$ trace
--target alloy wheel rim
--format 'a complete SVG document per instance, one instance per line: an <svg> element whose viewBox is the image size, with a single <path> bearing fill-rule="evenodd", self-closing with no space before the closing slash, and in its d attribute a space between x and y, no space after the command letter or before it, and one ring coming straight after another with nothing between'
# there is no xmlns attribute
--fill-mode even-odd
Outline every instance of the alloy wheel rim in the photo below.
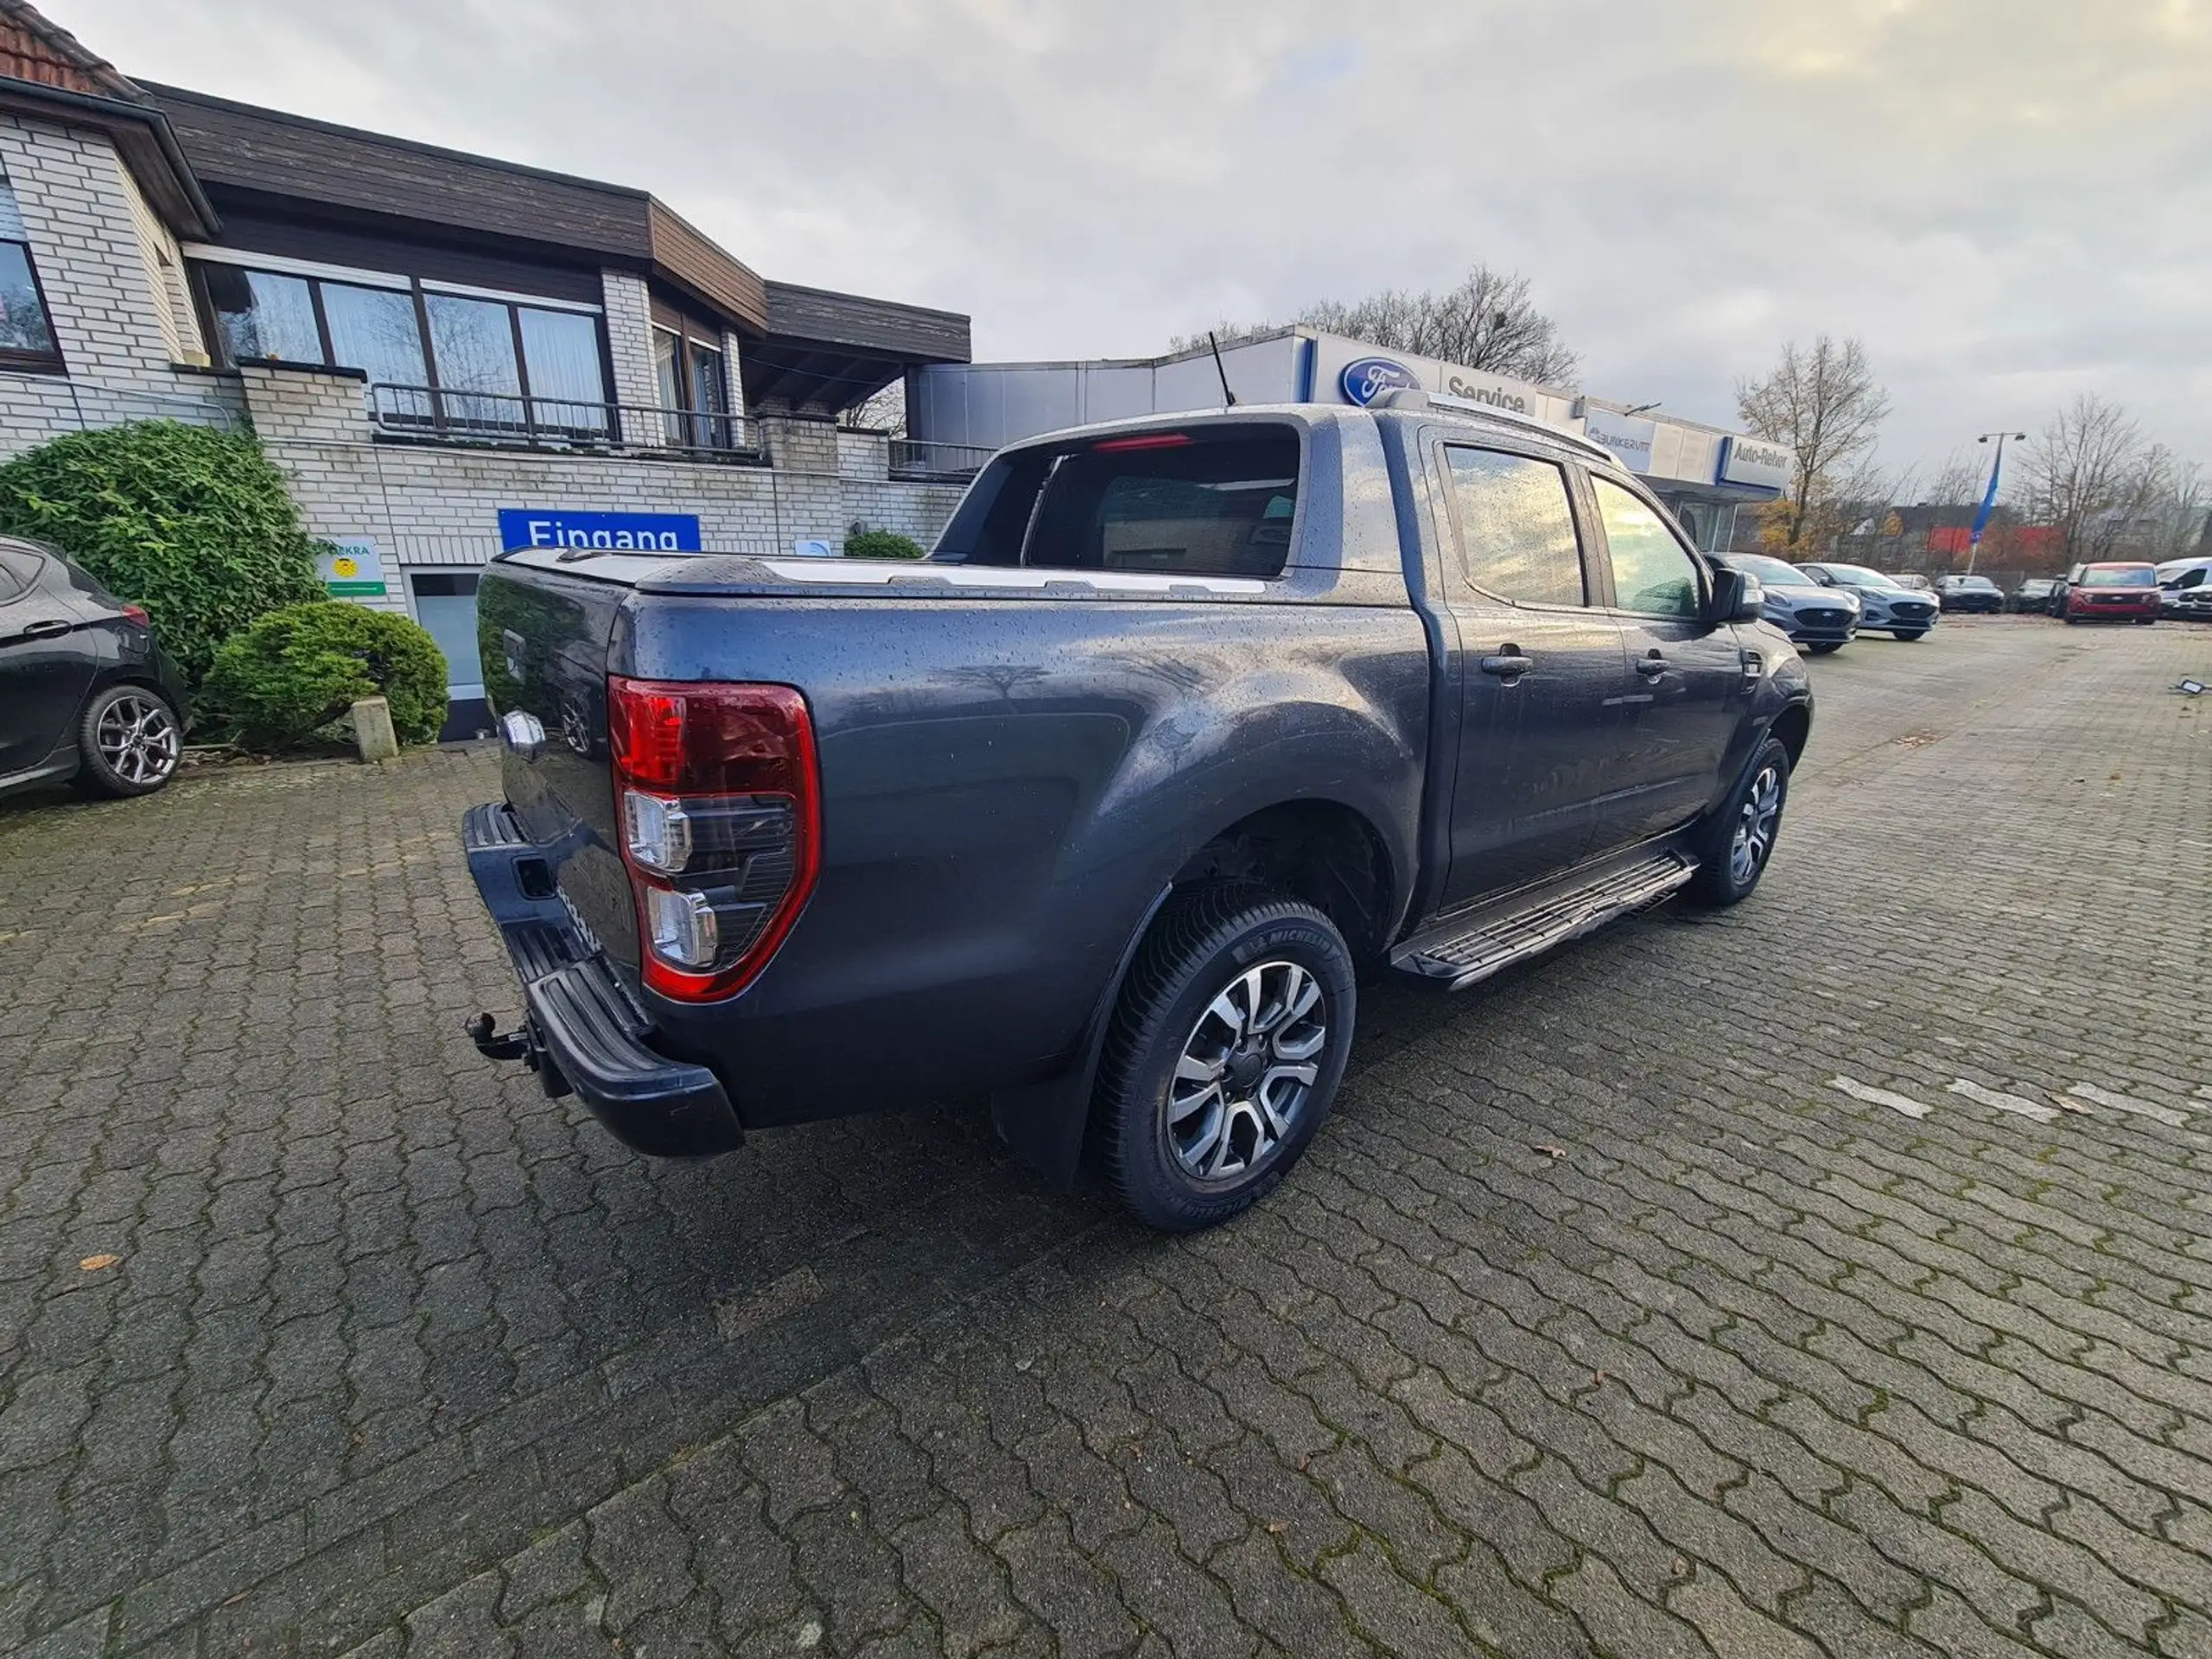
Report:
<svg viewBox="0 0 2212 1659"><path fill-rule="evenodd" d="M1245 1176L1271 1158L1293 1132L1319 1075L1319 1060L1329 1042L1326 1001L1311 970L1281 958L1239 970L1203 1012L1182 1048L1168 1089L1165 1129L1169 1149L1184 1174L1199 1182L1217 1183Z"/></svg>
<svg viewBox="0 0 2212 1659"><path fill-rule="evenodd" d="M100 715L95 736L102 757L117 777L136 786L164 781L176 767L181 753L181 739L174 721L163 706L148 698L125 695L111 702Z"/></svg>
<svg viewBox="0 0 2212 1659"><path fill-rule="evenodd" d="M1748 883L1760 871L1771 849L1781 807L1780 774L1773 766L1764 767L1747 792L1732 840L1730 853L1730 874L1738 886Z"/></svg>

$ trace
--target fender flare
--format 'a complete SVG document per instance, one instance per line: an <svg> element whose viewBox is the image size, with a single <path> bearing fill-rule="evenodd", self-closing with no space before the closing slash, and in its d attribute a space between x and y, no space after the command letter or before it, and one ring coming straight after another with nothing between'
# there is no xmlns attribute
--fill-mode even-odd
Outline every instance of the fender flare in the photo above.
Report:
<svg viewBox="0 0 2212 1659"><path fill-rule="evenodd" d="M993 1123L1002 1140L1063 1192L1071 1190L1080 1165L1091 1096L1115 1006L1135 958L1154 922L1175 890L1172 883L1162 887L1146 909L1127 941L1087 1021L1071 1063L1058 1073L1037 1082L994 1091L990 1097Z"/></svg>

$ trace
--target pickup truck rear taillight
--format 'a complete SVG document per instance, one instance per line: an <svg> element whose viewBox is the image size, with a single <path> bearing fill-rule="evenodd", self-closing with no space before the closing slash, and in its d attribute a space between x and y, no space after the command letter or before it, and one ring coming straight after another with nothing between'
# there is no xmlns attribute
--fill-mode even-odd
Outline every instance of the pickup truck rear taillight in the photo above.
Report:
<svg viewBox="0 0 2212 1659"><path fill-rule="evenodd" d="M810 718L803 696L788 686L710 682L654 682L611 675L608 680L608 723L622 855L631 874L640 932L642 975L648 988L674 1000L703 1001L732 995L749 982L773 955L810 894L818 872L821 839L819 773Z"/></svg>

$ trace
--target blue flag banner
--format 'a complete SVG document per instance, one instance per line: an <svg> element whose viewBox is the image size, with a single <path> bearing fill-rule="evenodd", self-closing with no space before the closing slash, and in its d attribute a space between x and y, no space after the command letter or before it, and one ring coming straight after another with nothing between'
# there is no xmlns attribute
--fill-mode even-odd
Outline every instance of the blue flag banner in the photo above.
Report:
<svg viewBox="0 0 2212 1659"><path fill-rule="evenodd" d="M2001 447L1994 458L1987 487L1972 525L1969 541L1970 548L1978 548L1997 499L2002 452Z"/></svg>

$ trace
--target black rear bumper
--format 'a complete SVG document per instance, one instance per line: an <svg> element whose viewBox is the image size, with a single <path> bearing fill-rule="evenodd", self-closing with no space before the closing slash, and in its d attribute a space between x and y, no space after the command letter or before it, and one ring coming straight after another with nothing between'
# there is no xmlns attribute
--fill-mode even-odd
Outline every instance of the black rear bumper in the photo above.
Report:
<svg viewBox="0 0 2212 1659"><path fill-rule="evenodd" d="M525 1014L521 1050L551 1095L574 1091L616 1137L639 1152L666 1156L700 1156L727 1151L741 1143L742 1131L722 1084L708 1068L662 1056L646 1045L652 1029L625 994L605 960L585 942L555 893L549 867L504 802L470 808L463 818L464 849L480 896L499 930L523 991ZM514 1042L472 1026L480 1049L499 1058L514 1057Z"/></svg>

